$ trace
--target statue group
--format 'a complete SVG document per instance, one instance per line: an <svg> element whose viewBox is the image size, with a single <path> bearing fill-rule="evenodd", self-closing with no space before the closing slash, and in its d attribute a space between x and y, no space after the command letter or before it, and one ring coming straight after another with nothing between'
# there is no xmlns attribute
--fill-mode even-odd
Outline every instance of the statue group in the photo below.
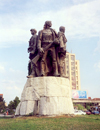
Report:
<svg viewBox="0 0 100 130"><path fill-rule="evenodd" d="M62 77L66 77L65 63L66 53L66 44L67 40L64 33L65 33L65 27L61 26L60 28L59 26L59 30L58 34L54 29L51 28L52 24L52 22L50 21L46 21L44 25L43 30L39 31L38 35L37 36L37 31L36 29L32 29L30 30L32 35L32 37L30 38L28 50L29 54L29 58L30 60L28 66L28 74L27 78L37 77L44 76L53 76Z"/></svg>

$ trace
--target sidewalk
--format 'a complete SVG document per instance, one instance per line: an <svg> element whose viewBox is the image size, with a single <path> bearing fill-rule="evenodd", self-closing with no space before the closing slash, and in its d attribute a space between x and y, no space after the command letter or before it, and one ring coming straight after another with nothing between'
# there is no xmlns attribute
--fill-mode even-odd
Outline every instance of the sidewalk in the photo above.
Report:
<svg viewBox="0 0 100 130"><path fill-rule="evenodd" d="M11 118L15 116L13 115L8 115L0 114L0 117L10 117L8 118L12 117Z"/></svg>

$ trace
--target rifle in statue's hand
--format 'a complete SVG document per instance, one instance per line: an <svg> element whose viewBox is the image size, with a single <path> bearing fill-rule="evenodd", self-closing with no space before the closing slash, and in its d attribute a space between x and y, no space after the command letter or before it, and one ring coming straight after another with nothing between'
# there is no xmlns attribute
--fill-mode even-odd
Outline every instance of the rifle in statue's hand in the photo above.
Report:
<svg viewBox="0 0 100 130"><path fill-rule="evenodd" d="M40 54L37 54L32 60L32 61L35 65L36 66L38 65L36 64L40 57L41 57ZM44 52L48 50L52 45L54 42L53 42L49 44L43 49Z"/></svg>

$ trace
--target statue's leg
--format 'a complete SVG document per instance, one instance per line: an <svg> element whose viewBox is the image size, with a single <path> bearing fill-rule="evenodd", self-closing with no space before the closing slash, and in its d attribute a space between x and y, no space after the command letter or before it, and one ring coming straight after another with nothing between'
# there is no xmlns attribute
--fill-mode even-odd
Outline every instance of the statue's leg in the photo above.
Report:
<svg viewBox="0 0 100 130"><path fill-rule="evenodd" d="M31 72L29 76L27 76L27 78L31 78L36 77L36 70L35 66L31 61Z"/></svg>
<svg viewBox="0 0 100 130"><path fill-rule="evenodd" d="M60 59L59 69L61 78L62 77L63 77L64 74L63 69L63 63Z"/></svg>
<svg viewBox="0 0 100 130"><path fill-rule="evenodd" d="M31 59L28 64L28 75L30 75L32 71L32 66Z"/></svg>
<svg viewBox="0 0 100 130"><path fill-rule="evenodd" d="M66 71L65 68L65 57L62 53L60 56L59 65L60 76L62 77L66 77L65 72Z"/></svg>
<svg viewBox="0 0 100 130"><path fill-rule="evenodd" d="M44 53L40 63L41 73L40 71L40 76L45 76L45 63L47 55L47 51L44 52L46 53Z"/></svg>
<svg viewBox="0 0 100 130"><path fill-rule="evenodd" d="M53 76L59 76L58 71L57 59L56 58L55 48L54 46L51 50L51 55L52 53L51 57L52 55L52 62L53 72Z"/></svg>

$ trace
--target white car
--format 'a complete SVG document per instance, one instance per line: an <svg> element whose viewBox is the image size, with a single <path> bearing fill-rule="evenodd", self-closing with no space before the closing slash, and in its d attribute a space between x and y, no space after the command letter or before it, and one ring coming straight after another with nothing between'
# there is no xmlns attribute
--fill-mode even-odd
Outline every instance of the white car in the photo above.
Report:
<svg viewBox="0 0 100 130"><path fill-rule="evenodd" d="M86 113L80 110L75 110L74 113L76 115L86 115Z"/></svg>

